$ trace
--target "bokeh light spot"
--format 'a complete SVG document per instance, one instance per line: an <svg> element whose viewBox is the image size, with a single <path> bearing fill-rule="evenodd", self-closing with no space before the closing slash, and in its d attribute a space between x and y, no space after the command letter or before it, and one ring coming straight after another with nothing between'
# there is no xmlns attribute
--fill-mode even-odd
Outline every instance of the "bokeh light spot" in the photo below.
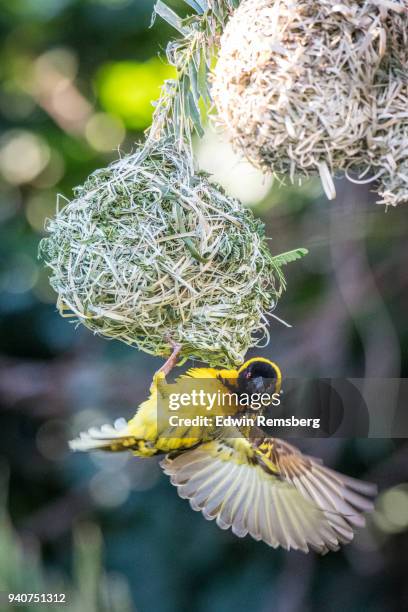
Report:
<svg viewBox="0 0 408 612"><path fill-rule="evenodd" d="M85 134L89 144L97 151L102 152L108 152L118 147L124 140L126 133L125 128L121 119L106 113L96 113L87 122L85 130Z"/></svg>
<svg viewBox="0 0 408 612"><path fill-rule="evenodd" d="M65 173L65 164L63 156L55 149L51 149L51 154L50 159L48 164L45 168L40 174L32 183L37 187L43 189L52 187L56 185L63 177Z"/></svg>
<svg viewBox="0 0 408 612"><path fill-rule="evenodd" d="M272 185L272 177L265 177L262 172L256 169L247 162L238 157L233 151L231 146L224 140L209 129L207 129L205 135L197 144L197 159L200 167L211 174L213 180L223 186L230 195L241 200L243 204L250 206L259 203L268 193Z"/></svg>
<svg viewBox="0 0 408 612"><path fill-rule="evenodd" d="M42 138L26 130L10 130L4 134L0 142L0 171L6 181L11 184L16 185L27 183L33 180L46 166L50 157L49 147Z"/></svg>
<svg viewBox="0 0 408 612"><path fill-rule="evenodd" d="M38 232L43 232L46 218L52 217L55 213L56 207L56 195L53 191L49 192L37 193L28 199L26 207L26 217L32 228Z"/></svg>
<svg viewBox="0 0 408 612"><path fill-rule="evenodd" d="M384 513L388 520L397 527L403 529L408 527L408 487L399 486L401 487L395 487L384 493L382 502Z"/></svg>
<svg viewBox="0 0 408 612"><path fill-rule="evenodd" d="M45 76L49 76L50 70L51 68L62 77L71 82L74 80L77 75L78 69L78 60L77 56L72 49L64 47L55 47L55 48L48 50L38 57L35 63L35 70L37 79L41 79Z"/></svg>
<svg viewBox="0 0 408 612"><path fill-rule="evenodd" d="M130 457L130 454L124 453L118 453L114 454L101 451L95 451L90 457L91 461L102 470L108 472L115 473L124 469Z"/></svg>
<svg viewBox="0 0 408 612"><path fill-rule="evenodd" d="M64 422L59 420L53 419L43 424L37 432L36 440L37 448L44 457L52 461L61 461L68 452L68 447L65 434L66 426Z"/></svg>
<svg viewBox="0 0 408 612"><path fill-rule="evenodd" d="M125 61L106 64L99 71L96 78L96 87L101 103L105 110L114 115L121 117L128 127L138 130L142 130L150 124L153 111L151 102L159 98L160 88L164 79L174 78L175 74L174 68L166 64L158 58L152 58L145 62Z"/></svg>
<svg viewBox="0 0 408 612"><path fill-rule="evenodd" d="M380 529L387 533L397 533L408 529L408 485L402 484L387 490L383 492L379 498L376 511L373 516L373 520Z"/></svg>
<svg viewBox="0 0 408 612"><path fill-rule="evenodd" d="M6 269L0 278L0 287L5 291L15 294L25 293L33 288L37 281L38 277L38 267L31 257L23 253L18 253L9 261Z"/></svg>
<svg viewBox="0 0 408 612"><path fill-rule="evenodd" d="M105 507L111 508L119 506L127 500L130 492L130 485L128 477L124 474L115 472L115 474L107 472L100 472L93 477L90 483L90 492L91 496L98 505Z"/></svg>

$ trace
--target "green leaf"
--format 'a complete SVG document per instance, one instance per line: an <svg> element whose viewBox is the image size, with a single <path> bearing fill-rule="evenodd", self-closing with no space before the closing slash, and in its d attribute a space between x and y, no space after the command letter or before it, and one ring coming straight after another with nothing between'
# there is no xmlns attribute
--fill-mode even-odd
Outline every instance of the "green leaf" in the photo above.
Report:
<svg viewBox="0 0 408 612"><path fill-rule="evenodd" d="M200 5L204 13L205 12L209 9L208 3L208 0L196 0Z"/></svg>
<svg viewBox="0 0 408 612"><path fill-rule="evenodd" d="M200 96L198 89L198 75L193 61L192 60L189 64L188 68L189 72L190 88L192 94L194 98L194 101L198 109L199 100Z"/></svg>
<svg viewBox="0 0 408 612"><path fill-rule="evenodd" d="M186 35L188 33L187 29L182 26L182 21L180 17L161 0L157 0L157 1L154 7L154 11L153 15L158 15L174 28L179 31L182 35Z"/></svg>
<svg viewBox="0 0 408 612"><path fill-rule="evenodd" d="M190 117L194 125L194 127L200 137L203 137L204 133L201 122L201 118L199 109L191 92L191 90L188 94L187 99Z"/></svg>
<svg viewBox="0 0 408 612"><path fill-rule="evenodd" d="M303 257L308 254L308 250L304 248L299 248L277 255L272 258L274 264L278 266L282 266L297 260Z"/></svg>
<svg viewBox="0 0 408 612"><path fill-rule="evenodd" d="M211 9L213 13L218 20L221 25L223 25L225 21L226 16L225 11L224 13L226 6L221 3L213 2Z"/></svg>
<svg viewBox="0 0 408 612"><path fill-rule="evenodd" d="M205 9L198 0L185 0L183 1L187 4L197 12L197 13L202 14L205 12Z"/></svg>
<svg viewBox="0 0 408 612"><path fill-rule="evenodd" d="M196 248L190 237L185 237L181 240L183 240L187 248L193 257L198 261L202 263L207 263L208 259L202 256ZM178 204L176 204L176 215L179 229L181 233L185 233L186 231L183 218L183 211L182 207Z"/></svg>
<svg viewBox="0 0 408 612"><path fill-rule="evenodd" d="M205 52L203 49L201 51L199 68L197 76L197 87L200 94L204 101L204 102L208 102L210 98L208 89L207 70L207 66Z"/></svg>

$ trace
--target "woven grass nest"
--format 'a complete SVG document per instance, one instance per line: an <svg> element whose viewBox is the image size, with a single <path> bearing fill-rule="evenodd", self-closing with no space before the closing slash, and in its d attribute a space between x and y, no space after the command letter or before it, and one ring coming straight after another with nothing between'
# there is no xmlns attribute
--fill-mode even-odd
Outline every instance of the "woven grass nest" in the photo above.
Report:
<svg viewBox="0 0 408 612"><path fill-rule="evenodd" d="M89 176L84 185L75 189L75 197L47 223L48 236L40 244L40 254L52 270L51 283L57 293L60 313L82 323L97 334L133 345L153 355L168 355L170 350L169 338L181 344L183 358L196 358L212 365L228 366L242 362L245 352L268 334L266 316L274 307L284 285L278 257L271 257L263 232L263 224L236 200L229 197L203 173L192 173L188 157L180 153L167 139L137 150L132 154Z"/></svg>
<svg viewBox="0 0 408 612"><path fill-rule="evenodd" d="M337 173L345 173L353 180L367 182L378 179L377 189L384 204L395 205L408 199L408 6L406 0L346 0L339 2L332 0L244 0L229 21L221 38L219 58L213 74L212 94L217 112L217 121L226 131L235 149L256 166L269 173L288 176L293 180L319 173L327 196L331 199L336 196L332 177Z"/></svg>

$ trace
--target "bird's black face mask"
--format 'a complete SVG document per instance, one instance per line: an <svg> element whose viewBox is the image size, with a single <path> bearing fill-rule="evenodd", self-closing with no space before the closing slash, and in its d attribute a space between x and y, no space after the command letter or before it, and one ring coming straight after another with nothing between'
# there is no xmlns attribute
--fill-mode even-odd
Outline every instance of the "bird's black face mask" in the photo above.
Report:
<svg viewBox="0 0 408 612"><path fill-rule="evenodd" d="M260 393L267 393L271 395L280 391L281 383L281 373L279 367L274 363L265 359L252 359L245 363L239 370L237 385L239 393L245 393L249 394Z"/></svg>

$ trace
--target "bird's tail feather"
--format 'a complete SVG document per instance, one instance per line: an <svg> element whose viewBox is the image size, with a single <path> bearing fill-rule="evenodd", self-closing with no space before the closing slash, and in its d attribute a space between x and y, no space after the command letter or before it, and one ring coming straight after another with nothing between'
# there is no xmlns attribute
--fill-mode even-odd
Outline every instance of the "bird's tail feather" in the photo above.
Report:
<svg viewBox="0 0 408 612"><path fill-rule="evenodd" d="M88 431L80 433L78 437L68 442L70 448L74 451L79 451L86 452L99 449L106 451L117 452L129 450L138 446L138 440L130 432L128 424L126 420L122 418L115 421L113 425L106 424L100 427L91 427Z"/></svg>

